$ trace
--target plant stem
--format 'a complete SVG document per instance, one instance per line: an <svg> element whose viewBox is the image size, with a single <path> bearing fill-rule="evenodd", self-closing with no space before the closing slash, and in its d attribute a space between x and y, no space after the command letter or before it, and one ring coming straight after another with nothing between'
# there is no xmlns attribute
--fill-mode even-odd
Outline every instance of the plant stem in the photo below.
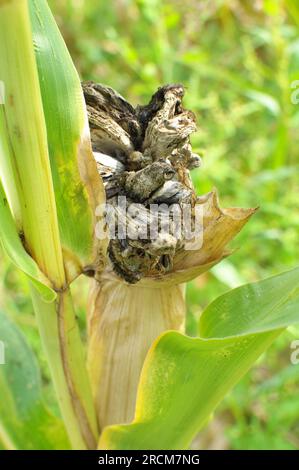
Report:
<svg viewBox="0 0 299 470"><path fill-rule="evenodd" d="M57 217L47 142L47 135L34 52L28 8L28 2L24 0L12 0L0 3L0 71L5 90L5 106L1 107L1 119L0 134L4 135L9 148L5 149L8 153L1 163L1 177L10 202L19 201L19 207L13 207L13 214L21 212L18 216L23 220L18 222L23 233L27 250L35 260L41 270L48 278L56 289L61 289L65 284L65 276ZM16 30L19 34L16 42Z"/></svg>
<svg viewBox="0 0 299 470"><path fill-rule="evenodd" d="M77 327L70 293L68 289L60 237L55 198L48 149L47 132L34 50L27 0L0 0L0 64L1 78L5 86L5 107L1 107L0 134L5 136L5 145L2 151L1 174L10 204L19 201L19 207L13 207L13 214L18 213L21 220L18 222L23 235L23 244L57 294L56 300L51 303L45 302L37 291L32 287L32 297L42 340L50 367L63 418L73 447L78 449L95 448L97 441L97 428L79 332ZM16 42L16 30L19 36Z"/></svg>
<svg viewBox="0 0 299 470"><path fill-rule="evenodd" d="M45 303L37 292L32 286L31 290L32 298L42 341L49 365L55 389L63 418L73 449L96 449L98 434L96 420L88 377L86 370L80 336L75 317L71 296L69 290L59 294L56 301L52 303Z"/></svg>

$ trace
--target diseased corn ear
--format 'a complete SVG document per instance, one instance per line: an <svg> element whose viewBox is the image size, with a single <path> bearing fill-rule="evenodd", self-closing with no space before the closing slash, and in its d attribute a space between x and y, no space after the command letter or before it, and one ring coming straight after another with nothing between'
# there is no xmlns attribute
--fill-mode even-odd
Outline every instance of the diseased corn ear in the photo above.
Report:
<svg viewBox="0 0 299 470"><path fill-rule="evenodd" d="M126 237L111 237L109 248L109 262L105 270L96 276L88 305L89 311L89 334L88 367L98 419L101 428L116 422L126 423L133 419L138 381L147 352L156 338L166 330L184 331L185 313L184 289L186 282L206 271L228 254L226 246L244 226L254 210L232 209L222 210L219 206L216 191L197 198L188 171L200 164L200 157L193 152L188 136L196 129L194 114L182 107L183 87L177 84L163 86L156 91L148 105L134 108L113 89L91 82L83 84L89 117L94 153L105 185L107 200L113 207L120 226L132 229L126 232ZM169 210L176 204L181 209L179 224L189 236L176 236L174 211L166 233L161 230L157 237L152 239L148 231L137 241L135 235L141 227L164 226L167 210L155 217L150 211L150 204L165 204ZM118 202L118 193L127 197L124 209ZM138 208L131 213L127 209L132 202L138 202Z"/></svg>
<svg viewBox="0 0 299 470"><path fill-rule="evenodd" d="M95 213L96 207L105 201L103 186L92 153L85 103L78 74L50 10L45 0L29 0L33 36L43 107L46 123L48 144L60 234L67 279L70 282L79 274L86 269L95 269L99 272L104 265L107 241L95 239Z"/></svg>
<svg viewBox="0 0 299 470"><path fill-rule="evenodd" d="M216 191L197 197L188 171L200 164L200 157L193 152L189 136L196 130L196 119L192 112L183 108L182 101L184 93L184 86L178 84L166 85L158 89L148 105L134 107L114 90L99 84L89 82L83 84L91 131L93 148L99 171L103 178L108 203L113 207L117 227L109 245L109 258L116 274L127 282L132 283L140 282L143 286L172 285L183 283L194 278L210 268L228 254L226 246L243 227L255 210L234 208L228 209L220 209ZM119 202L119 194L127 196L123 206ZM152 237L151 229L155 226L159 227L157 235ZM153 204L162 206L156 214L152 209ZM123 239L123 228L127 230ZM135 204L134 210L128 210Z"/></svg>

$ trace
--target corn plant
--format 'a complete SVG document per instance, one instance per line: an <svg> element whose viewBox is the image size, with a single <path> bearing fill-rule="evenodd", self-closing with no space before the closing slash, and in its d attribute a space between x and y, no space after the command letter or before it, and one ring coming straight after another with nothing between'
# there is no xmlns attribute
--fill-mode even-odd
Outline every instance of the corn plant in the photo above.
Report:
<svg viewBox="0 0 299 470"><path fill-rule="evenodd" d="M196 129L194 114L182 107L183 85L162 86L153 96L149 104L135 108L109 87L87 83L82 85L53 17L45 0L0 0L0 78L1 82L0 129L0 237L4 252L27 277L41 340L48 362L62 418L55 417L44 405L40 375L33 353L19 330L4 314L0 313L0 338L6 346L6 364L0 366L0 442L3 447L13 449L73 448L80 449L186 449L225 396L276 338L290 325L299 322L299 269L235 289L215 300L201 315L196 339L185 335L185 285L230 254L227 246L254 213L256 209L220 208L216 191L202 196L196 196L188 171L200 164L200 159L192 150L189 137ZM108 201L115 210L118 218L137 231L137 219L147 217L149 204L161 201L168 204L189 202L193 220L198 208L201 214L201 231L191 241L176 238L174 231L161 238L136 240L131 236L111 238L103 208ZM71 283L80 275L90 276L90 296L87 308L88 328L88 345L82 344L70 290ZM120 195L138 204L138 212L129 218L116 206Z"/></svg>

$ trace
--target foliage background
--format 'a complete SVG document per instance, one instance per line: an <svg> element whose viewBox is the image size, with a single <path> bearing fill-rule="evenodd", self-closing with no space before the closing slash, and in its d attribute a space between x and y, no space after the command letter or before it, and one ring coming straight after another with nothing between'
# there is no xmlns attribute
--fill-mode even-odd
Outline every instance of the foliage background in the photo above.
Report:
<svg viewBox="0 0 299 470"><path fill-rule="evenodd" d="M185 104L197 114L199 131L193 138L194 147L203 153L203 166L192 174L199 194L205 193L217 186L223 206L261 207L259 211L234 243L234 255L188 285L188 334L195 334L198 316L204 307L220 294L245 282L258 280L295 266L298 262L299 230L299 158L299 106L291 103L291 83L299 77L299 4L292 0L184 0L112 0L108 2L92 0L49 0L51 6L82 79L90 79L110 85L134 104L146 102L159 85L171 82L182 82L186 88ZM215 418L205 429L194 443L194 447L245 449L299 449L299 406L298 383L299 366L290 364L290 342L299 338L299 329L292 328L277 341L223 403ZM55 403L44 356L40 349L39 339L25 280L6 259L1 256L0 305L24 330L42 365L44 387L49 404L55 409ZM84 313L87 289L86 279L78 279L73 288L82 335L85 335Z"/></svg>

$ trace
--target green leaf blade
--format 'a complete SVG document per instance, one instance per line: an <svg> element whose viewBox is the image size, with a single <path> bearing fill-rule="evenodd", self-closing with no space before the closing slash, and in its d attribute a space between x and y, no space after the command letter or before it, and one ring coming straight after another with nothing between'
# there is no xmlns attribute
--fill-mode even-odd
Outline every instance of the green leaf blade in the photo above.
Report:
<svg viewBox="0 0 299 470"><path fill-rule="evenodd" d="M10 321L6 315L0 312L0 339L5 347L5 363L0 365L0 387L1 391L0 412L0 440L5 448L10 449L60 449L69 448L69 444L62 421L50 413L43 402L42 394L41 379L36 359L19 329Z"/></svg>
<svg viewBox="0 0 299 470"><path fill-rule="evenodd" d="M256 333L287 327L291 324L295 324L299 322L298 308L299 290L299 267L289 271L262 281L245 285L232 290L229 294L224 294L218 298L208 306L201 316L199 326L199 332L201 337L208 338L221 338L229 336L238 336L243 334Z"/></svg>

